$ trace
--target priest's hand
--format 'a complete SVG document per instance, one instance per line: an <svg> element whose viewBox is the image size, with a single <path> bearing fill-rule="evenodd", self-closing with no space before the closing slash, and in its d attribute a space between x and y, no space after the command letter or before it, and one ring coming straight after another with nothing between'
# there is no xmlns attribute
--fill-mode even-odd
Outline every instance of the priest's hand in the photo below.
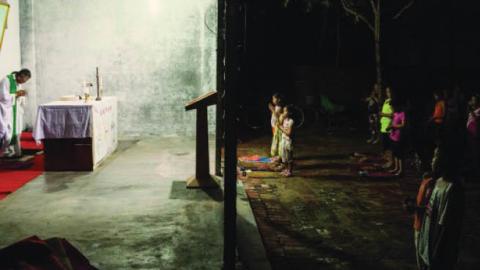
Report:
<svg viewBox="0 0 480 270"><path fill-rule="evenodd" d="M16 93L16 97L19 97L26 96L26 94L27 94L25 90L18 90Z"/></svg>

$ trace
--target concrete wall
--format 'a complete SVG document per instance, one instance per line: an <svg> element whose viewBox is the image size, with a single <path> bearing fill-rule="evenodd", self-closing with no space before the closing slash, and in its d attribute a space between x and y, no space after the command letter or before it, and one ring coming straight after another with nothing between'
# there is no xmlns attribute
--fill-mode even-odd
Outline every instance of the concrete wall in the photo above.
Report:
<svg viewBox="0 0 480 270"><path fill-rule="evenodd" d="M104 81L105 94L119 97L119 130L121 136L152 135L194 135L194 112L185 112L183 106L187 101L215 87L216 69L216 34L211 32L206 26L205 21L213 27L216 14L216 0L101 0L68 1L64 0L21 0L21 19L22 65L31 68L35 77L31 84L30 119L31 125L38 104L54 100L63 95L80 94L82 81L87 80L94 82L95 76L95 67L98 66ZM213 109L210 114L213 121Z"/></svg>
<svg viewBox="0 0 480 270"><path fill-rule="evenodd" d="M19 0L11 0L9 1L0 1L1 2L6 2L10 4L10 9L8 21L8 27L6 30L3 42L2 48L0 51L0 76L1 78L15 70L18 70L20 67L20 47L19 14Z"/></svg>

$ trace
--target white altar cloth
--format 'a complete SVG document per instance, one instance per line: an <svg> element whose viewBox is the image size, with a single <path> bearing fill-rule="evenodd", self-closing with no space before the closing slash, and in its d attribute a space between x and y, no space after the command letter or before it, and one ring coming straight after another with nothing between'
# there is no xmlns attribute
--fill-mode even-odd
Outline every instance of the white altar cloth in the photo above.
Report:
<svg viewBox="0 0 480 270"><path fill-rule="evenodd" d="M79 100L77 101L56 101L40 105L38 109L37 118L33 132L33 136L37 142L45 139L65 139L92 138L92 153L95 166L113 152L116 148L118 144L117 121L117 99L114 97L103 97L101 101L92 100L87 102Z"/></svg>

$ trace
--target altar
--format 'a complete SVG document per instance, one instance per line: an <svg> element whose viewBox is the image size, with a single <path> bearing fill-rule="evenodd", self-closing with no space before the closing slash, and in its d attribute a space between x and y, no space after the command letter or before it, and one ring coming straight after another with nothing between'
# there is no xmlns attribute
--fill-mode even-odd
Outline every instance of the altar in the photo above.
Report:
<svg viewBox="0 0 480 270"><path fill-rule="evenodd" d="M114 152L118 144L117 123L117 99L114 97L103 97L101 101L90 100L86 102L82 100L68 101L56 101L40 105L38 109L37 118L34 128L33 135L37 142L43 141L45 148L45 171L94 171L108 156Z"/></svg>

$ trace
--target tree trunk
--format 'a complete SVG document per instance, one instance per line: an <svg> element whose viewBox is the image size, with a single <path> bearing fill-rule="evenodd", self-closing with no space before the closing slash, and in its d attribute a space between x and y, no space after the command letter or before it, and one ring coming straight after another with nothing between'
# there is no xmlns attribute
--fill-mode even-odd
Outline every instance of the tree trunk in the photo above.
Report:
<svg viewBox="0 0 480 270"><path fill-rule="evenodd" d="M374 12L375 21L374 25L375 31L374 35L375 45L375 50L376 70L376 82L379 87L382 87L382 76L381 55L380 45L381 37L381 13L380 0L377 0L376 5L376 12Z"/></svg>
<svg viewBox="0 0 480 270"><path fill-rule="evenodd" d="M336 53L336 67L338 68L340 65L340 60L341 42L341 24L341 7L339 7L339 11L337 16L336 35L336 46L337 44Z"/></svg>
<svg viewBox="0 0 480 270"><path fill-rule="evenodd" d="M380 41L376 36L375 38L375 52L376 70L376 82L381 88L382 86L382 75L381 60Z"/></svg>
<svg viewBox="0 0 480 270"><path fill-rule="evenodd" d="M323 17L322 26L320 34L319 45L320 53L321 53L325 46L324 45L326 38L327 40L328 28L328 15L329 9L328 7L324 7L323 13Z"/></svg>

